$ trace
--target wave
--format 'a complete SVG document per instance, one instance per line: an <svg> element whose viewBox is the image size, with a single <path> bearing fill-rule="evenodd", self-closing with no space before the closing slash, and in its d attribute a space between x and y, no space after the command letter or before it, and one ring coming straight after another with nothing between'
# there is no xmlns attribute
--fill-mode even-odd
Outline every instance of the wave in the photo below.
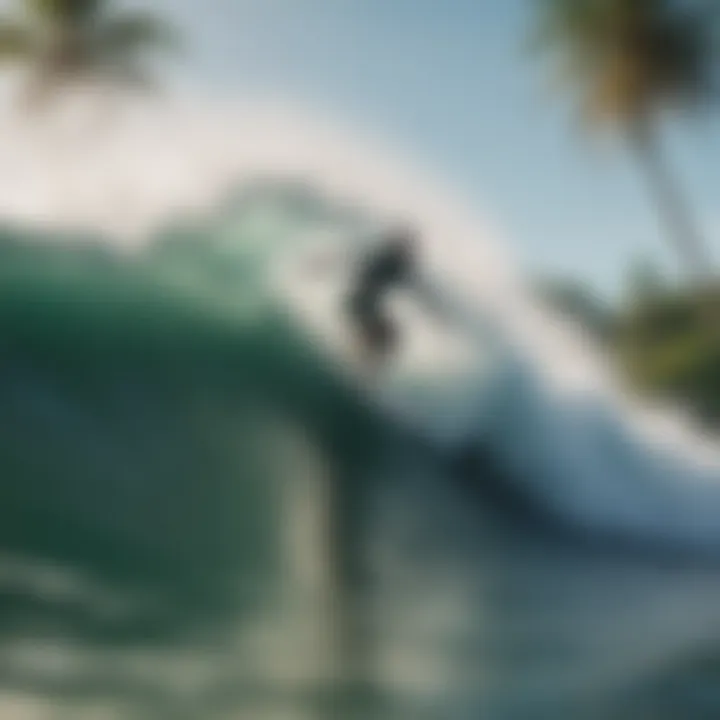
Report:
<svg viewBox="0 0 720 720"><path fill-rule="evenodd" d="M230 228L225 221L214 226L218 216L190 240L190 231L162 233L141 253L130 258L118 254L99 238L46 235L13 229L0 234L0 383L3 402L0 410L1 540L3 549L81 565L111 580L139 583L193 604L236 602L238 592L257 604L257 589L270 587L282 560L283 484L318 467L331 466L339 481L361 471L386 433L355 392L291 322L282 309L253 291L255 302L242 304L260 264L240 261L229 275L222 253L223 235L212 227Z"/></svg>
<svg viewBox="0 0 720 720"><path fill-rule="evenodd" d="M328 466L349 485L379 453L400 452L409 436L440 457L468 451L491 457L515 489L569 525L646 541L714 551L720 546L720 464L717 449L684 419L641 409L623 398L602 355L538 306L491 235L451 194L376 150L353 145L284 113L264 113L252 127L170 111L135 125L117 142L97 147L103 158L55 154L56 170L72 157L73 182L52 182L54 191L27 204L27 192L4 197L4 211L18 222L0 236L0 309L4 405L2 449L5 507L18 507L21 517L82 527L107 556L117 552L106 537L122 535L124 547L186 577L209 577L230 555L245 549L248 577L273 563L248 547L271 548L281 519L267 495L276 486L263 478L295 473L294 451L257 452L264 445L301 447L304 464ZM422 236L421 261L430 283L448 306L452 323L435 322L406 297L396 304L405 348L378 387L368 393L352 369L346 325L337 313L352 264L346 261L320 280L305 270L316 254L373 241L384 222L397 217L414 220ZM39 178L42 161L18 143L9 166L20 177ZM487 482L487 464L479 463L474 480ZM47 220L43 229L26 229L39 215ZM19 519L5 534L23 533ZM267 471L268 454L279 466Z"/></svg>

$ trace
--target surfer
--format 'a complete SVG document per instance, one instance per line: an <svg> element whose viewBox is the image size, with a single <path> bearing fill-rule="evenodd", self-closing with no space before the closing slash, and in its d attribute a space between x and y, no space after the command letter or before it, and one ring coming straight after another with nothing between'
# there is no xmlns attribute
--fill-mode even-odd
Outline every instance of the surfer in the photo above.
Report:
<svg viewBox="0 0 720 720"><path fill-rule="evenodd" d="M387 357L395 349L398 339L398 329L384 311L383 302L388 293L398 286L411 283L415 269L414 254L415 237L412 229L402 228L389 232L381 248L363 260L354 285L348 299L348 312L359 337L363 351L369 362L373 365Z"/></svg>
<svg viewBox="0 0 720 720"><path fill-rule="evenodd" d="M385 304L388 294L399 288L407 289L433 315L451 324L458 322L452 309L430 281L422 276L417 259L417 233L410 227L401 225L386 231L380 246L370 250L366 247L352 249L349 257L343 252L322 250L303 264L304 272L316 280L330 275L339 264L344 264L349 260L353 268L351 272L350 290L346 297L344 311L354 336L359 346L359 358L364 368L372 374L380 369L380 365L391 357L399 343L399 326L389 317Z"/></svg>

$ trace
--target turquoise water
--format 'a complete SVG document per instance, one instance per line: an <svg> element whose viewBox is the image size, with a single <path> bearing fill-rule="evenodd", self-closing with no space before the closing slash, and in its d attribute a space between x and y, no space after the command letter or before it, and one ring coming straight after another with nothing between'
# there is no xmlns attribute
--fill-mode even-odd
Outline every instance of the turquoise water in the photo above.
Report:
<svg viewBox="0 0 720 720"><path fill-rule="evenodd" d="M300 193L279 205L243 194L203 220L176 223L136 255L117 255L100 238L48 235L7 228L0 237L0 497L1 585L0 717L49 704L66 717L337 718L711 718L720 711L720 572L685 555L634 551L559 530L502 492L508 483L487 446L462 468L383 417L273 301L262 270L269 254L290 241L299 216L306 227L321 227L331 220Z"/></svg>

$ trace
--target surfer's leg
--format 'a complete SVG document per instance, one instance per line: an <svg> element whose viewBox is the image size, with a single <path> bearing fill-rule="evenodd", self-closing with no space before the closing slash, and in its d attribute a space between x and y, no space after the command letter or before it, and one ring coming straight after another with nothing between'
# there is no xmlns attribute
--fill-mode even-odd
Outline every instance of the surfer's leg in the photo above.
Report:
<svg viewBox="0 0 720 720"><path fill-rule="evenodd" d="M397 337L397 331L392 322L379 314L368 319L362 330L362 351L364 367L374 376L382 370L390 359L395 348Z"/></svg>
<svg viewBox="0 0 720 720"><path fill-rule="evenodd" d="M357 356L363 369L370 368L375 364L375 358L377 354L377 339L378 311L376 299L365 293L359 293L351 298L347 308L349 321L351 326L357 348Z"/></svg>
<svg viewBox="0 0 720 720"><path fill-rule="evenodd" d="M369 376L368 380L372 382L389 359L396 345L398 332L391 320L384 315L382 308L382 300L388 288L388 283L380 283L375 280L371 282L365 282L350 296L347 310L358 344L358 358L363 372Z"/></svg>

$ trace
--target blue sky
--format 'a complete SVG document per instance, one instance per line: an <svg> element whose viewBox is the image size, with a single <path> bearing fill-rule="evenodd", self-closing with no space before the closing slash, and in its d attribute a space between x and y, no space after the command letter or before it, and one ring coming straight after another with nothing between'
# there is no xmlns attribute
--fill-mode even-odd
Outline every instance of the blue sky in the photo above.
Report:
<svg viewBox="0 0 720 720"><path fill-rule="evenodd" d="M578 135L568 110L552 95L540 62L526 53L523 46L534 0L203 0L155 0L152 5L173 17L187 31L192 48L179 72L183 82L225 92L279 96L295 99L393 140L460 186L509 237L528 270L572 274L605 292L614 292L629 262L639 254L649 254L673 269L676 259L666 251L640 176L617 144ZM670 158L715 249L719 251L720 143L717 117L676 130L667 138Z"/></svg>

